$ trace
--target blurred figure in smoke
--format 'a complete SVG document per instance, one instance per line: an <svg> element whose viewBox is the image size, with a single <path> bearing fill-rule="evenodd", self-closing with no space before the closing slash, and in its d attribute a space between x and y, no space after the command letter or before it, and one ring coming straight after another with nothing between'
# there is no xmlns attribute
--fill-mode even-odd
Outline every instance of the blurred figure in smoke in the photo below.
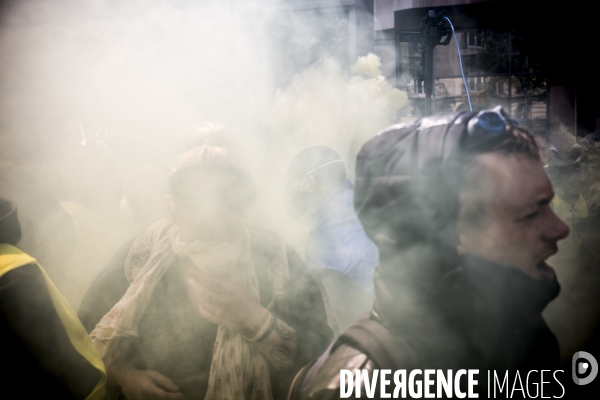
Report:
<svg viewBox="0 0 600 400"><path fill-rule="evenodd" d="M285 207L288 214L309 229L305 252L305 257L309 270L315 275L324 299L330 326L336 336L361 317L369 310L372 304L373 272L378 263L378 250L365 232L357 217L353 207L354 187L350 181L346 179L346 168L339 154L329 147L315 146L304 150L295 157L287 172L288 184L286 188Z"/></svg>
<svg viewBox="0 0 600 400"><path fill-rule="evenodd" d="M559 289L554 270L543 261L557 251L556 242L568 235L569 229L553 212L549 205L554 194L541 162L535 138L525 130L513 125L500 107L476 114L464 112L424 118L412 123L395 125L382 132L364 145L358 156L356 169L357 185L354 203L359 219L380 250L380 264L375 273L375 303L371 315L349 328L312 367L303 370L293 391L293 398L332 399L340 397L340 370L377 369L464 369L497 370L503 375L505 371L555 369L559 366L558 342L540 314L546 305L558 295ZM487 393L486 376L481 373L476 391Z"/></svg>
<svg viewBox="0 0 600 400"><path fill-rule="evenodd" d="M76 311L86 291L102 268L109 262L110 258L123 244L136 236L142 231L164 226L168 223L165 202L168 171L164 165L146 165L131 171L125 176L120 209L112 212L100 212L74 202L63 201L40 224L39 234L48 273L72 306Z"/></svg>
<svg viewBox="0 0 600 400"><path fill-rule="evenodd" d="M184 151L190 148L200 146L214 146L226 148L233 152L239 165L256 179L261 177L256 176L255 163L251 158L252 154L256 154L257 150L254 146L254 141L250 141L247 136L240 134L229 127L225 125L216 124L206 120L204 123L194 127L190 140Z"/></svg>
<svg viewBox="0 0 600 400"><path fill-rule="evenodd" d="M120 206L122 212L130 216L136 222L140 224L143 230L152 230L168 223L165 201L165 197L168 193L168 171L166 167L162 165L151 165L143 166L132 171L127 174L124 181L123 194Z"/></svg>
<svg viewBox="0 0 600 400"><path fill-rule="evenodd" d="M284 398L293 377L300 367L323 351L331 339L321 296L301 260L278 236L247 224L246 219L255 195L254 183L227 148L212 146L200 146L190 150L178 159L170 179L169 212L174 224L146 233L123 247L91 286L80 308L79 315L107 364L109 384L118 390L129 400L152 398L175 399L259 399Z"/></svg>
<svg viewBox="0 0 600 400"><path fill-rule="evenodd" d="M40 226L45 218L49 215L59 202L55 196L51 186L44 177L39 168L19 166L7 161L0 161L0 196L12 201L19 207L19 211L22 230L22 236L18 246L29 254L44 262L43 246L39 233Z"/></svg>
<svg viewBox="0 0 600 400"><path fill-rule="evenodd" d="M2 362L4 366L0 380L4 393L15 393L14 397L29 399L49 398L72 399L104 399L106 376L102 361L74 312L35 259L14 246L21 241L21 230L15 204L0 197L0 338L3 348Z"/></svg>
<svg viewBox="0 0 600 400"><path fill-rule="evenodd" d="M578 253L584 266L591 270L596 270L600 262L600 236L600 181L590 185L587 195L587 202L588 216L577 221L575 226L578 238L582 240Z"/></svg>
<svg viewBox="0 0 600 400"><path fill-rule="evenodd" d="M552 203L554 212L572 228L570 237L559 244L560 252L551 260L561 280L561 296L544 315L560 342L563 361L568 364L574 351L586 351L596 355L600 349L600 298L597 293L600 282L600 203L600 149L589 136L583 139L575 137L572 131L560 125L553 138L558 146L551 146L547 171L555 189L556 195Z"/></svg>

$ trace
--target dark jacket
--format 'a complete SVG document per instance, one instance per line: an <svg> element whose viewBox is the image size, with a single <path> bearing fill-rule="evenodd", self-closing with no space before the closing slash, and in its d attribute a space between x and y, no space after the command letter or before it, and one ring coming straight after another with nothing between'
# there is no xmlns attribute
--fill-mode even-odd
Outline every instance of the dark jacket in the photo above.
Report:
<svg viewBox="0 0 600 400"><path fill-rule="evenodd" d="M401 327L393 328L372 314L370 318L378 321L387 332L387 337L380 333L356 340L351 329L334 344L330 355L320 368L311 384L304 387L304 399L340 399L340 369L350 369L354 375L356 370L397 369L431 368L450 369L479 369L479 386L480 398L485 398L487 391L487 370L496 370L503 375L508 370L511 384L515 371L552 370L559 369L560 356L558 342L546 324L541 314L546 305L558 294L558 284L543 284L518 271L470 257L464 257L463 269L451 278L455 286L454 297L462 299L462 306L458 306L456 300L439 298L439 304L430 303L428 313L435 314L445 309L444 300L450 301L456 307L453 313L444 312L445 321L437 320L419 324L421 329L428 324L428 330L410 328L414 320L404 319L405 330ZM392 351L379 348L377 341L383 341L398 353L396 357L387 358L381 355ZM562 393L552 381L544 393ZM441 330L443 334L441 340L435 332ZM497 398L506 397L498 392Z"/></svg>
<svg viewBox="0 0 600 400"><path fill-rule="evenodd" d="M3 367L0 382L6 395L11 391L15 397L26 399L52 398L69 399L85 399L92 391L100 379L100 372L83 357L73 346L54 306L39 267L33 263L13 270L0 277L0 343L2 343L2 359Z"/></svg>
<svg viewBox="0 0 600 400"><path fill-rule="evenodd" d="M480 399L487 396L486 377L488 369L509 370L558 367L559 358L558 343L541 316L542 309L558 294L558 285L537 282L518 271L469 257L460 257L455 250L458 242L457 226L462 166L470 156L488 151L510 133L500 116L479 125L472 124L474 113L461 112L424 118L419 121L391 126L366 143L358 154L356 169L355 209L359 219L380 251L380 264L375 273L375 299L371 317L352 326L334 344L329 355L322 358L312 370L304 369L307 379L298 379L303 390L293 392L292 399L340 399L340 370L411 369L479 369ZM493 132L481 130L482 125L493 128Z"/></svg>
<svg viewBox="0 0 600 400"><path fill-rule="evenodd" d="M85 350L76 348L72 336L84 334L80 324L65 320L64 305L54 303L60 295L50 293L51 288L41 269L33 259L14 247L21 240L21 232L16 206L8 200L0 198L0 341L2 347L2 371L0 382L4 397L31 399L49 398L66 399L85 399L93 393L96 399L104 393L104 370L92 364L84 354L90 354ZM15 257L25 258L24 262L15 261Z"/></svg>
<svg viewBox="0 0 600 400"><path fill-rule="evenodd" d="M208 385L208 377L218 326L197 316L189 301L179 263L175 261L156 286L146 311L139 324L139 338L131 339L127 346L128 352L125 358L136 368L154 370L172 379L188 399L203 399ZM275 399L285 398L291 381L298 370L323 351L332 339L332 333L327 325L324 305L318 289L302 261L292 248L288 248L288 264L291 277L284 288L284 296L270 309L274 314L296 330L298 341L298 356L294 366L284 371L271 371L271 385ZM129 285L123 266L132 243L127 243L100 274L86 294L79 310L79 316L89 333L101 319L125 293ZM281 239L269 232L256 228L250 228L253 261L259 283L261 305L266 306L273 297L273 288L269 268L281 250Z"/></svg>

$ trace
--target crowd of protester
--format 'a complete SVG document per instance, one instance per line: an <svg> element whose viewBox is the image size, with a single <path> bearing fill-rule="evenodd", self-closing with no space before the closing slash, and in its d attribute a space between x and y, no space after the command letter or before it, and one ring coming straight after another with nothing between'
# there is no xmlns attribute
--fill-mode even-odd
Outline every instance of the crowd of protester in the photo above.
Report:
<svg viewBox="0 0 600 400"><path fill-rule="evenodd" d="M27 375L35 384L20 388L22 398L54 397L80 399L287 399L339 399L341 370L480 368L506 370L556 369L561 365L559 343L541 313L561 292L556 272L544 261L557 252L557 244L571 230L554 212L554 191L545 166L548 161L541 141L497 109L477 113L465 112L430 117L392 126L367 141L357 157L354 183L347 179L346 163L335 149L317 145L299 152L288 164L283 200L285 211L308 233L304 252L300 254L277 233L255 223L251 214L262 197L242 147L232 145L233 131L206 131L169 163L149 163L131 167L110 185L112 192L96 182L116 207L102 207L79 196L62 197L37 169L0 161L0 336L12 349L6 362L14 367L0 379L6 383ZM589 222L579 221L586 259L593 259L595 207L591 201ZM80 187L94 191L93 175L91 181Z"/></svg>

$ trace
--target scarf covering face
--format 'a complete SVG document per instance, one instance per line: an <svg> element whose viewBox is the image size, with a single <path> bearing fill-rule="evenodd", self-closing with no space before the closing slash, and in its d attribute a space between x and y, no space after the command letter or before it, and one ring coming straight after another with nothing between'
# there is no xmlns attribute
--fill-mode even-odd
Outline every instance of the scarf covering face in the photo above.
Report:
<svg viewBox="0 0 600 400"><path fill-rule="evenodd" d="M190 257L196 266L204 273L214 276L223 275L230 268L237 268L243 283L255 299L259 301L258 281L251 257L250 239L248 231L243 237L224 243L209 243L197 240L191 243L183 243L179 237L177 226L173 226L156 244L149 259L135 278L122 298L100 321L90 335L100 354L108 365L114 358L119 337L138 337L138 325L145 311L155 287L176 257ZM238 332L219 326L214 346L208 386L205 400L222 399L272 400L272 396L268 366L263 356ZM232 257L234 253L238 254L237 263L232 263Z"/></svg>

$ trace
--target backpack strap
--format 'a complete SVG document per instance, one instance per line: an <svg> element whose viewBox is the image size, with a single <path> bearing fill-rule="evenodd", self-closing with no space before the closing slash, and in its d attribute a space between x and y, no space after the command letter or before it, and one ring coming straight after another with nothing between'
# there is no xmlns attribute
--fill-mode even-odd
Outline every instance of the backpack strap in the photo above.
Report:
<svg viewBox="0 0 600 400"><path fill-rule="evenodd" d="M337 343L334 340L328 347L323 354L302 368L295 377L291 385L288 397L288 400L303 400L308 389L316 377L320 369L331 353L333 346Z"/></svg>
<svg viewBox="0 0 600 400"><path fill-rule="evenodd" d="M315 379L320 369L325 363L329 356L341 345L346 344L359 350L367 355L375 364L378 368L396 370L411 364L415 357L406 341L393 334L373 311L368 316L358 321L350 327L328 347L321 356L303 368L296 376L290 389L288 400L302 400Z"/></svg>
<svg viewBox="0 0 600 400"><path fill-rule="evenodd" d="M395 370L410 363L414 359L414 355L406 341L396 335L371 311L369 317L361 319L346 330L337 340L332 351L341 344L347 344L360 350L369 356L379 368L383 368Z"/></svg>

